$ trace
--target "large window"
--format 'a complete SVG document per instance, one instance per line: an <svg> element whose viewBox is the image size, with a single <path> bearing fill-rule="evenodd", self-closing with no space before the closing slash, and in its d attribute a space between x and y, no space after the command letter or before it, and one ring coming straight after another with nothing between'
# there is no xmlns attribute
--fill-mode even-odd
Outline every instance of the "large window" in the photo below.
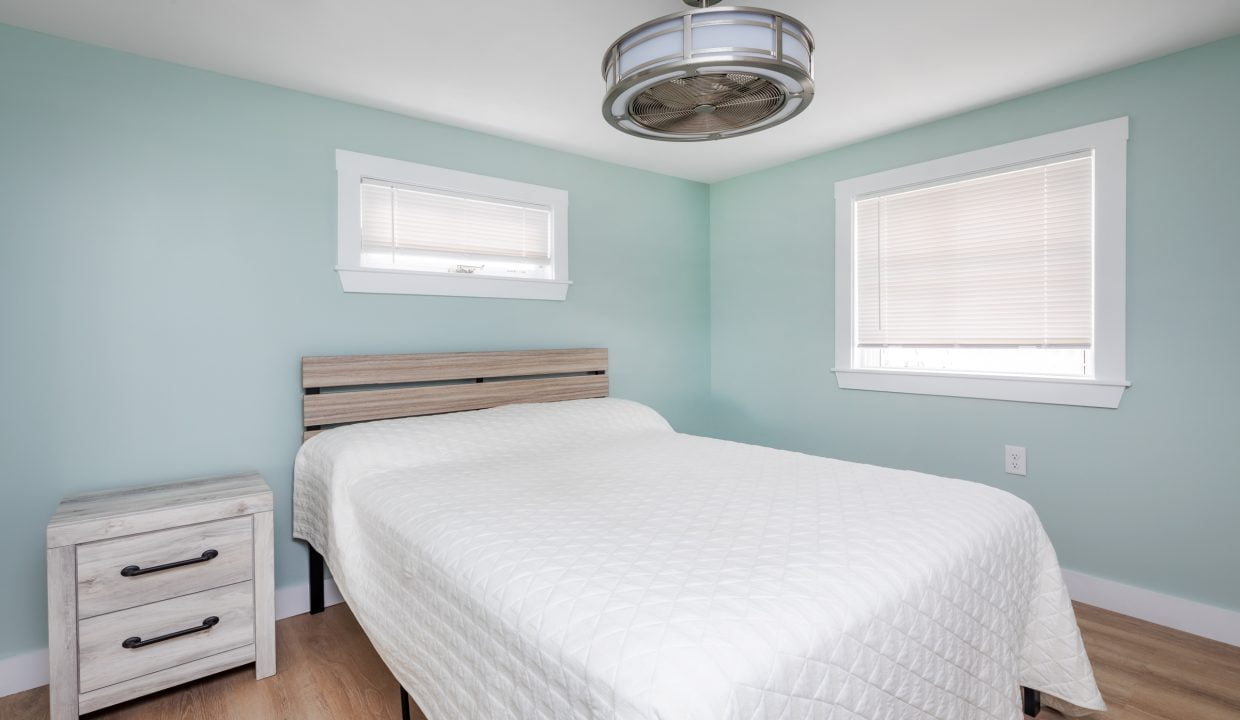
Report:
<svg viewBox="0 0 1240 720"><path fill-rule="evenodd" d="M1124 373L1124 182L1127 122L1121 119L837 183L837 376L840 387L1115 407L1126 384Z"/></svg>
<svg viewBox="0 0 1240 720"><path fill-rule="evenodd" d="M567 289L567 193L560 190L338 150L339 271L345 291L564 300Z"/></svg>

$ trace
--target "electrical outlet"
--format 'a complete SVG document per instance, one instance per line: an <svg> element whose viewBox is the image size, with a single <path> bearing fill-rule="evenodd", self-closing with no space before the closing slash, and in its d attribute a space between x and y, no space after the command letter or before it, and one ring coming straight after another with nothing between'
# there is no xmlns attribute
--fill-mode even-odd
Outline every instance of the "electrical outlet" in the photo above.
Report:
<svg viewBox="0 0 1240 720"><path fill-rule="evenodd" d="M1021 476L1026 476L1026 451L1025 447L1019 446L1005 445L1004 452L1004 465L1006 473Z"/></svg>

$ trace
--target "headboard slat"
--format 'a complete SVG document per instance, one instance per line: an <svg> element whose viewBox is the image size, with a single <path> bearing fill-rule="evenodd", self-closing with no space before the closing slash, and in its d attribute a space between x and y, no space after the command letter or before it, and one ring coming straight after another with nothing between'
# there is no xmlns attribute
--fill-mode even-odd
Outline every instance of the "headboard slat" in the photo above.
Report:
<svg viewBox="0 0 1240 720"><path fill-rule="evenodd" d="M514 403L547 402L604 397L609 394L608 353L606 348L433 354L306 357L302 359L303 412L303 441L327 426L396 418L476 410ZM395 388L374 388L378 385L403 385Z"/></svg>
<svg viewBox="0 0 1240 720"><path fill-rule="evenodd" d="M492 382L357 391L308 395L304 397L304 425L315 426L466 411L524 402L545 402L604 397L608 394L609 383L606 375L577 376L520 380L504 380Z"/></svg>
<svg viewBox="0 0 1240 720"><path fill-rule="evenodd" d="M518 351L307 357L302 359L302 388L320 388L407 383L607 371L608 353L606 348L572 349Z"/></svg>

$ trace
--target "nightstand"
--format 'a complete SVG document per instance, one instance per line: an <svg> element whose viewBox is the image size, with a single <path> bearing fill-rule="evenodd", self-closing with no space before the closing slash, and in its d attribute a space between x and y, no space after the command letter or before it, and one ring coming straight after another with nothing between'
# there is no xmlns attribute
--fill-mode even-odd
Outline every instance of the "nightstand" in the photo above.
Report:
<svg viewBox="0 0 1240 720"><path fill-rule="evenodd" d="M272 493L260 475L248 473L66 496L47 527L50 688L52 720L69 718L253 661L260 680L275 673L273 511Z"/></svg>

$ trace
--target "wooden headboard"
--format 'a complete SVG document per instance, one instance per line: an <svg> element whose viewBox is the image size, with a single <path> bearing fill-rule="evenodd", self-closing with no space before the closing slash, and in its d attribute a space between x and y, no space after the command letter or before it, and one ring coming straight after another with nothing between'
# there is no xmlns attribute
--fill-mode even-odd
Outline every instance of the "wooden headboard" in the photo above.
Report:
<svg viewBox="0 0 1240 720"><path fill-rule="evenodd" d="M359 422L474 410L516 403L560 401L608 396L608 350L604 348L518 351L302 357L303 416L303 441L329 427Z"/></svg>

